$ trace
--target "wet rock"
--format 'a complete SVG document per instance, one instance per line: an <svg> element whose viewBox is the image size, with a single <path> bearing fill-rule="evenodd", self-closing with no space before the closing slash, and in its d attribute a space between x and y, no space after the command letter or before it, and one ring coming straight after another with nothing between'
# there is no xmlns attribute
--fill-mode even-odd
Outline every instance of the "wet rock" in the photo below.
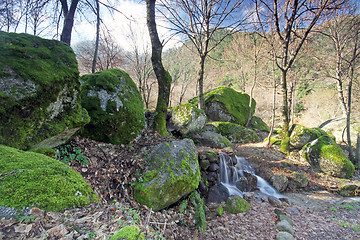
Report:
<svg viewBox="0 0 360 240"><path fill-rule="evenodd" d="M273 196L269 196L268 199L269 203L275 207L280 207L282 206L282 202L277 198Z"/></svg>
<svg viewBox="0 0 360 240"><path fill-rule="evenodd" d="M246 191L248 183L248 182L247 178L243 177L240 177L238 181L235 184L238 189L244 192L245 191Z"/></svg>
<svg viewBox="0 0 360 240"><path fill-rule="evenodd" d="M220 168L218 164L214 163L210 165L208 169L208 171L214 172L219 171Z"/></svg>
<svg viewBox="0 0 360 240"><path fill-rule="evenodd" d="M288 221L284 220L280 221L280 222L276 224L276 229L281 232L282 231L290 233L292 235L294 234L294 230Z"/></svg>
<svg viewBox="0 0 360 240"><path fill-rule="evenodd" d="M221 183L210 188L208 197L207 202L215 202L219 203L225 201L229 198L230 195L226 187L224 187Z"/></svg>
<svg viewBox="0 0 360 240"><path fill-rule="evenodd" d="M290 233L286 232L280 232L276 235L276 239L279 240L295 240L295 238Z"/></svg>
<svg viewBox="0 0 360 240"><path fill-rule="evenodd" d="M210 164L209 160L202 160L200 163L201 170L205 171L206 170L207 170L210 165Z"/></svg>
<svg viewBox="0 0 360 240"><path fill-rule="evenodd" d="M203 152L199 152L199 159L202 160L207 160L211 163L217 162L218 161L218 157L216 152L214 151L201 151Z"/></svg>
<svg viewBox="0 0 360 240"><path fill-rule="evenodd" d="M278 192L282 192L285 191L288 185L288 181L289 183L287 176L283 174L276 174L272 176L271 175L270 181L272 185Z"/></svg>
<svg viewBox="0 0 360 240"><path fill-rule="evenodd" d="M217 180L217 173L213 172L209 172L207 175L207 180L210 182L216 182Z"/></svg>
<svg viewBox="0 0 360 240"><path fill-rule="evenodd" d="M253 191L257 190L257 177L254 175L247 172L244 172L244 175L247 180L248 184L247 183L246 191Z"/></svg>

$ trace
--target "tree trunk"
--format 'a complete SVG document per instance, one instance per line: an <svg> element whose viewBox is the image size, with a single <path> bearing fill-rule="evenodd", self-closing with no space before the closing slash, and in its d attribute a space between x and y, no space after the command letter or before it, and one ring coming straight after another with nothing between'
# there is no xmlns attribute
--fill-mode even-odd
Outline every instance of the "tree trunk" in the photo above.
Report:
<svg viewBox="0 0 360 240"><path fill-rule="evenodd" d="M277 87L275 71L275 59L273 62L273 83L274 85L273 90L273 94L272 111L272 117L271 122L270 131L268 135L268 140L266 144L266 147L270 147L271 145L271 137L273 133L274 129L275 120L276 110L276 93Z"/></svg>
<svg viewBox="0 0 360 240"><path fill-rule="evenodd" d="M164 68L162 62L162 45L159 38L156 27L155 16L155 0L146 0L147 10L147 24L150 36L152 48L152 54L151 59L153 67L158 83L158 96L153 125L154 130L158 131L159 133L163 135L167 134L166 123L167 109L169 101L170 90L171 82L171 77L168 72Z"/></svg>
<svg viewBox="0 0 360 240"><path fill-rule="evenodd" d="M60 0L62 7L64 18L64 24L60 39L63 43L64 42L70 46L71 40L71 35L74 22L74 17L79 0L72 0L71 3L70 9L68 9L67 2L66 0Z"/></svg>
<svg viewBox="0 0 360 240"><path fill-rule="evenodd" d="M286 80L287 74L287 70L282 70L282 82L281 82L283 98L282 115L283 120L282 131L281 142L281 146L279 151L288 154L290 150L289 141L290 141L289 134L289 121L288 106L287 87L287 78Z"/></svg>
<svg viewBox="0 0 360 240"><path fill-rule="evenodd" d="M200 69L198 75L198 79L199 91L198 95L199 101L199 106L201 110L205 110L204 102L204 98L203 94L204 92L203 88L204 82L204 71L205 61L206 55L205 57L204 55L200 57Z"/></svg>
<svg viewBox="0 0 360 240"><path fill-rule="evenodd" d="M356 150L355 159L356 159L355 164L357 166L359 166L360 162L360 134L358 131L357 138Z"/></svg>
<svg viewBox="0 0 360 240"><path fill-rule="evenodd" d="M92 73L95 73L96 67L96 62L98 54L99 41L100 31L100 11L99 0L96 0L96 13L97 19L96 28L96 32L95 49L92 64Z"/></svg>

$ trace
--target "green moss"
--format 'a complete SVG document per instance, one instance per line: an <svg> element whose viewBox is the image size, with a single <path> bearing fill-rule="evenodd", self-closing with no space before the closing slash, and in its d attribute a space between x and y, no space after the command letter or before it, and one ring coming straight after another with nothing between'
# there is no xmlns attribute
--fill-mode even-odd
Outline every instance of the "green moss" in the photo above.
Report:
<svg viewBox="0 0 360 240"><path fill-rule="evenodd" d="M87 109L91 118L91 122L83 128L82 135L98 141L108 142L115 144L126 144L133 140L136 136L140 134L144 127L145 121L143 110L143 104L141 96L135 84L127 73L121 70L115 69L111 69L83 76L80 79L84 82L81 89L81 98L82 106Z"/></svg>
<svg viewBox="0 0 360 240"><path fill-rule="evenodd" d="M137 240L135 239L141 240L145 240L145 238L144 233L141 233L138 239L137 237L140 233L140 229L136 226L132 225L134 226L128 226L124 227L121 229L115 234L110 237L109 240L117 240L119 239L124 240L122 239L129 240Z"/></svg>
<svg viewBox="0 0 360 240"><path fill-rule="evenodd" d="M217 214L218 216L222 216L224 213L223 207L224 206L220 205L219 206L217 209Z"/></svg>
<svg viewBox="0 0 360 240"><path fill-rule="evenodd" d="M38 207L46 211L58 211L77 206L84 206L92 202L100 200L83 178L76 172L68 166L61 162L43 155L31 152L25 152L12 148L0 145L0 177L1 181L0 190L0 206L14 207L19 209L23 207Z"/></svg>
<svg viewBox="0 0 360 240"><path fill-rule="evenodd" d="M56 151L53 149L45 147L37 147L39 148L34 148L29 150L29 151L42 154L50 157L54 157L56 155Z"/></svg>
<svg viewBox="0 0 360 240"><path fill-rule="evenodd" d="M208 104L214 101L221 102L227 110L232 117L232 122L242 125L245 125L247 121L249 109L250 97L248 94L240 92L228 87L220 87L212 91L206 92L204 95L205 109L208 105ZM256 102L252 98L252 104L251 115L253 115L255 111ZM195 98L191 100L190 99L190 103L197 104L199 99Z"/></svg>
<svg viewBox="0 0 360 240"><path fill-rule="evenodd" d="M71 129L81 127L90 121L89 117L86 111L80 107L80 99L76 97L80 87L78 79L79 75L77 63L74 53L70 47L59 41L43 39L32 35L24 34L6 33L0 31L0 79L5 79L6 85L0 85L0 144L4 144L21 149L26 149L39 143L43 140L61 133L66 129ZM58 114L54 114L57 107L54 107L50 104L57 101L59 95L67 100L62 102L64 108ZM6 77L18 79L16 81L8 82ZM70 103L68 99L72 99Z"/></svg>
<svg viewBox="0 0 360 240"><path fill-rule="evenodd" d="M239 196L235 196L237 197L229 198L226 203L225 210L226 211L232 214L235 214L248 211L250 208L250 206L248 202L247 202Z"/></svg>
<svg viewBox="0 0 360 240"><path fill-rule="evenodd" d="M277 138L273 137L271 137L270 140L270 144L273 145L280 145L281 144L281 140ZM263 142L267 142L268 140L268 138L265 138Z"/></svg>
<svg viewBox="0 0 360 240"><path fill-rule="evenodd" d="M260 117L256 116L252 116L250 123L250 126L252 129L256 129L261 131L270 132L270 128Z"/></svg>
<svg viewBox="0 0 360 240"><path fill-rule="evenodd" d="M208 123L208 126L212 126L215 128L215 132L227 137L231 142L239 143L243 143L256 142L259 140L258 136L255 131L252 130L237 124L232 123L228 122L212 122Z"/></svg>

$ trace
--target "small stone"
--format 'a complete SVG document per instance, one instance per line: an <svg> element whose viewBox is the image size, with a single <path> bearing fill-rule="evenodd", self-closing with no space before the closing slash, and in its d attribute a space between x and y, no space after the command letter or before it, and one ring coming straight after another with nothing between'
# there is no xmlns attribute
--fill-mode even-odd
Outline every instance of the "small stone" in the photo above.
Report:
<svg viewBox="0 0 360 240"><path fill-rule="evenodd" d="M28 224L18 224L18 225L14 227L15 231L15 232L24 234L28 234L31 230L32 228L32 224L26 225Z"/></svg>
<svg viewBox="0 0 360 240"><path fill-rule="evenodd" d="M208 171L215 172L219 170L220 168L218 164L214 163L210 165L208 169Z"/></svg>
<svg viewBox="0 0 360 240"><path fill-rule="evenodd" d="M280 232L276 235L276 239L279 240L295 240L295 238L290 233L286 232Z"/></svg>
<svg viewBox="0 0 360 240"><path fill-rule="evenodd" d="M287 207L285 210L286 213L292 214L296 215L294 214L299 214L299 210L295 208L291 207Z"/></svg>
<svg viewBox="0 0 360 240"><path fill-rule="evenodd" d="M49 235L52 234L57 238L59 239L65 236L68 232L66 228L63 224L61 224L59 225L54 227L48 230L47 232Z"/></svg>
<svg viewBox="0 0 360 240"><path fill-rule="evenodd" d="M254 192L245 192L243 196L244 200L247 200L245 201L250 202L254 200L255 194Z"/></svg>
<svg viewBox="0 0 360 240"><path fill-rule="evenodd" d="M38 217L44 217L44 211L38 208L32 208L30 211L30 215L32 215Z"/></svg>
<svg viewBox="0 0 360 240"><path fill-rule="evenodd" d="M277 198L273 196L269 196L268 199L269 203L275 207L280 207L282 206L282 202Z"/></svg>
<svg viewBox="0 0 360 240"><path fill-rule="evenodd" d="M291 218L284 214L280 214L278 217L279 220L281 221L285 220L286 221L292 226L293 226L293 220L292 222Z"/></svg>
<svg viewBox="0 0 360 240"><path fill-rule="evenodd" d="M82 168L81 171L83 172L87 172L89 170L86 168Z"/></svg>
<svg viewBox="0 0 360 240"><path fill-rule="evenodd" d="M281 232L282 231L284 231L290 233L292 235L294 234L294 230L288 221L284 220L280 221L280 222L276 224L276 229Z"/></svg>

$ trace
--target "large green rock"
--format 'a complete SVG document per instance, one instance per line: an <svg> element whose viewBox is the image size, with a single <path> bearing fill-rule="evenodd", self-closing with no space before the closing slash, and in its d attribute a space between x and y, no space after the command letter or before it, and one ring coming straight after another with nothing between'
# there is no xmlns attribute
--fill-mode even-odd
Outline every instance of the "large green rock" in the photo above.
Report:
<svg viewBox="0 0 360 240"><path fill-rule="evenodd" d="M248 117L250 101L250 97L248 94L240 92L228 87L220 87L212 91L207 92L204 94L205 112L209 120L213 121L230 122L242 125L246 124ZM252 99L252 108L250 117L254 114L255 110L256 103L254 99ZM191 100L192 103L197 103L199 98L196 98Z"/></svg>
<svg viewBox="0 0 360 240"><path fill-rule="evenodd" d="M227 200L226 202L225 211L229 212L227 213L235 214L248 211L250 208L250 204L239 196L230 196Z"/></svg>
<svg viewBox="0 0 360 240"><path fill-rule="evenodd" d="M354 171L354 166L342 150L331 137L327 136L323 136L307 144L302 148L301 152L301 156L307 160L311 165L314 170L323 172L328 175L336 177L345 178L351 177Z"/></svg>
<svg viewBox="0 0 360 240"><path fill-rule="evenodd" d="M205 128L209 131L213 131L220 134L224 136L228 139L233 143L243 143L256 142L260 139L259 138L255 131L252 130L240 125L228 122L209 122Z"/></svg>
<svg viewBox="0 0 360 240"><path fill-rule="evenodd" d="M144 233L141 233L139 236L140 230L137 226L133 225L131 226L126 226L122 228L116 233L109 238L109 240L120 240L118 239L125 240L145 240Z"/></svg>
<svg viewBox="0 0 360 240"><path fill-rule="evenodd" d="M41 154L30 152L26 152L2 145L0 145L0 206L13 207L19 209L26 207L37 207L46 211L59 211L67 208L86 205L92 202L99 201L98 197L82 177L79 173L75 172L72 168L59 161Z"/></svg>
<svg viewBox="0 0 360 240"><path fill-rule="evenodd" d="M127 73L118 69L111 69L98 72L93 74L84 75L80 78L83 83L81 90L81 105L86 108L91 118L90 123L83 128L82 135L95 140L116 144L128 143L140 134L144 128L145 124L144 110L141 96L135 84Z"/></svg>
<svg viewBox="0 0 360 240"><path fill-rule="evenodd" d="M250 126L252 129L256 129L261 131L270 132L270 128L260 117L256 116L252 116L251 120L250 121Z"/></svg>
<svg viewBox="0 0 360 240"><path fill-rule="evenodd" d="M41 147L53 147L65 143L81 127L90 121L86 111L80 105L80 100L78 96L80 85L78 67L75 55L71 48L64 43L54 40L47 40L32 35L24 34L7 33L0 31L0 143L22 149L27 149L32 146Z"/></svg>
<svg viewBox="0 0 360 240"><path fill-rule="evenodd" d="M199 109L193 104L189 103L187 103L177 106L172 109L172 120L173 124L177 127L178 131L182 134L187 134L201 130L204 126L207 120L205 112Z"/></svg>
<svg viewBox="0 0 360 240"><path fill-rule="evenodd" d="M197 156L197 150L193 142L189 139L185 139L181 141L175 141L168 143L163 143L156 146L149 159L149 166L147 167L143 176L137 183L134 188L134 196L135 200L142 204L146 205L156 211L160 210L169 206L190 193L195 190L198 186L201 178Z"/></svg>
<svg viewBox="0 0 360 240"><path fill-rule="evenodd" d="M319 128L307 128L301 125L295 124L297 125L292 126L292 129L290 137L290 143L294 148L299 149L300 149L308 143L322 136L328 136L328 134L323 130Z"/></svg>

